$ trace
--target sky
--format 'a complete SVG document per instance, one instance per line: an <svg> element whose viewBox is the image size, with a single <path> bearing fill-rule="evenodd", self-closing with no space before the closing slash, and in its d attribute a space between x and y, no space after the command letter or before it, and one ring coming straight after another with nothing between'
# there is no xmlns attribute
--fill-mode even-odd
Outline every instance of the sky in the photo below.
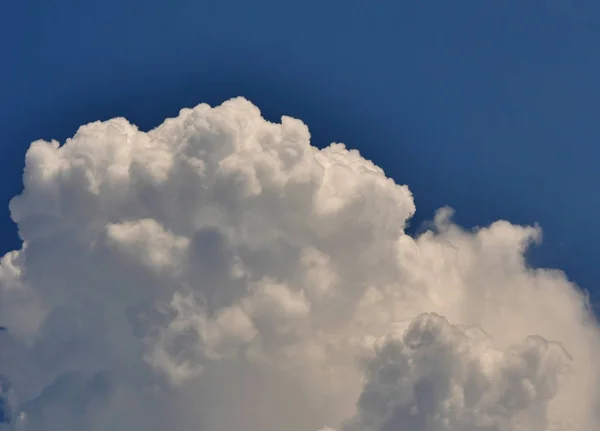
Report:
<svg viewBox="0 0 600 431"><path fill-rule="evenodd" d="M0 406L21 404L33 427L54 423L43 416L44 406L65 403L66 392L113 385L100 366L88 366L93 380L67 374L99 353L78 336L99 337L106 347L130 345L128 340L103 336L93 322L71 335L82 343L72 354L58 353L64 326L62 303L76 316L90 311L73 286L90 283L90 298L104 298L112 314L116 297L151 314L130 290L104 292L95 284L148 283L154 300L167 302L174 321L150 337L144 331L145 363L160 376L158 385L177 385L208 367L207 382L225 372L204 363L251 345L249 339L260 333L269 363L282 364L289 345L268 329L280 325L303 341L290 344L296 349L328 345L362 327L370 337L384 337L365 371L367 386L342 358L359 355L357 346L336 353L335 361L345 364L330 377L350 381L351 389L336 386L325 396L332 409L315 413L305 401L297 401L299 419L311 411L315 424L297 421L316 430L327 425L341 430L382 429L399 422L418 429L432 425L410 417L409 408L383 419L373 414L379 401L391 395L378 385L382 358L390 353L400 369L413 359L412 342L434 328L443 346L461 346L465 337L459 324L480 324L497 342L494 348L516 355L553 350L525 337L532 334L571 343L570 348L584 358L577 378L558 395L559 399L587 395L577 416L593 425L594 396L582 391L581 382L597 378L590 357L596 357L598 333L585 314L578 290L554 272L530 273L521 261L524 253L530 266L559 269L589 294L592 305L600 303L599 270L600 241L593 227L600 216L599 183L600 77L600 5L590 0L418 1L156 1L48 2L32 0L0 5L0 37L2 49L0 124L0 254L21 250L3 261L2 284L20 285L16 274L30 274L25 296L0 296L0 324L12 358L45 357L44 373L22 380L41 364L13 368L0 361L0 377L6 374L20 403L11 401L7 383L0 379ZM114 126L125 136L146 142L147 136L131 129L130 122L144 132L164 124L156 135L174 147L181 137L163 123L169 116L186 125L181 109L204 103L214 107L237 96L245 97L213 111L194 110L190 118L202 139L232 142L229 172L214 174L215 201L188 191L185 168L167 168L128 140L125 155L105 154L89 148L113 142L106 122L91 128L60 157L70 176L59 180L47 173L59 157L53 147L31 147L29 184L9 212L9 200L22 193L25 155L33 140L66 142L83 125L122 116L128 121ZM319 206L300 223L289 209L308 211L305 202L265 201L265 214L247 200L266 187L258 158L245 159L247 148L231 136L253 136L235 122L244 117L262 125L254 105L265 119L280 124L282 115L300 119L309 129L311 148L301 126L259 127L274 142L286 135L303 155L322 149L320 160L339 160L350 171L331 171L331 195L314 192ZM244 261L250 282L253 297L241 298L238 291L203 308L175 287L167 299L154 291L158 278L173 286L198 281L198 273L174 274L171 269L192 256L207 256L198 235L221 250L221 230L239 228L237 219L213 231L196 233L198 219L213 221L214 214L195 213L195 201L225 207L244 221L262 217L277 228L255 227L265 238L280 235L287 246L265 247L264 257L243 255L256 238L233 237L232 261ZM77 170L76 155L88 151L95 170L107 160L132 166L136 181L122 183L125 196L155 196L145 209L122 207L124 197L108 189L88 201L86 176ZM297 384L263 370L235 365L250 387L257 374L265 373L273 392L261 399L260 415L208 418L205 431L219 431L247 423L266 431L285 425L277 414L267 426L259 420L283 391ZM320 296L301 283L316 277L324 287L346 279L351 299L387 317L365 323L362 314L344 322L345 308L329 320L315 304ZM423 288L429 296L396 304L415 312L436 312L413 320L403 339L382 330L399 317L383 309L387 286L397 276ZM130 377L137 351L133 347L122 356L102 356L109 371L128 378L114 391L131 411L143 410L136 392L145 376ZM549 393L530 400L516 416L488 413L496 422L546 431L543 419L529 413L555 396ZM383 261L382 275L364 262L365 279L382 297L361 290L337 240L362 256ZM175 431L192 429L197 417L185 408L189 393L199 397L211 391L195 387L176 392L182 403L162 404L167 418L182 410ZM415 246L422 251L408 269L389 262L388 243L405 225L411 239L399 249L405 258ZM201 333L200 327L218 328L192 351L177 352L178 364L169 349L183 327ZM452 261L444 241L462 244L468 261L438 268L438 258ZM96 223L104 223L106 248L95 254L79 244L97 236ZM348 189L373 194L367 200L372 209L346 208ZM455 299L433 281L441 276L451 287L465 264L472 277L457 286ZM452 381L466 359L451 349L446 362L457 365L435 371ZM343 241L323 215L333 211L352 233ZM551 368L533 371L553 382L564 359L554 351ZM324 342L301 324L302 315L323 323ZM416 377L427 372L417 369L406 383L417 394L432 390ZM298 280L288 273L289 259L297 257L308 266ZM238 384L232 376L206 404L213 405ZM323 376L311 374L302 394L313 397ZM167 258L141 239L145 235L170 246ZM474 312L493 301L506 307L486 317ZM140 414L119 425L152 430ZM316 244L287 250L301 231ZM181 213L169 208L167 191L183 198ZM413 404L430 413L436 411L435 396L425 405L416 394ZM103 215L102 204L114 212L96 217L75 204L81 201ZM169 177L181 181L160 192L138 187L157 187ZM448 418L459 430L481 419ZM65 429L89 426L88 418L71 418ZM94 404L94 423L103 430L103 408ZM502 319L512 318L514 337L503 335ZM480 373L505 388L503 376L486 370ZM128 267L114 267L113 253L124 253ZM69 209L61 223L53 218L56 205ZM571 416L552 406L548 417L558 420ZM455 209L451 222L437 212L444 205ZM209 146L203 164L224 154ZM335 146L331 142L341 142L375 164ZM414 199L403 189L386 185L385 177L409 188ZM204 121L224 134L216 137L199 125ZM490 285L490 298L477 295L481 283ZM225 275L204 269L218 286ZM502 392L484 395L490 409ZM31 246L23 250L15 222ZM25 348L35 333L42 344ZM285 315L270 314L274 306L287 310ZM242 162L255 168L254 175L239 167ZM338 401L344 392L361 398ZM114 270L115 276L102 275L101 268ZM432 227L438 234L418 236ZM281 401L281 412L294 404ZM493 224L500 218L514 224ZM511 368L499 360L499 370ZM541 238L541 245L524 246ZM542 231L523 227L538 224ZM491 226L471 233L475 226Z"/></svg>
<svg viewBox="0 0 600 431"><path fill-rule="evenodd" d="M414 190L419 210L413 224L432 218L435 209L448 204L457 210L457 219L467 226L482 225L500 217L519 223L539 222L545 232L545 246L538 251L541 266L561 266L574 280L591 291L595 290L600 242L591 227L600 216L600 204L594 184L600 184L600 171L597 167L600 105L600 53L594 48L599 38L600 6L590 0L420 2L384 1L373 4L361 1L293 2L268 1L177 1L168 6L162 1L94 2L56 1L5 2L2 15L3 64L0 82L2 99L0 127L2 131L1 248L4 252L17 247L16 230L6 209L9 199L20 191L23 156L30 142L40 138L65 140L83 123L122 115L146 131L180 110L204 102L215 105L238 95L257 103L267 118L276 120L282 115L299 116L310 126L314 144L323 147L334 141L344 142L381 166L393 178Z"/></svg>

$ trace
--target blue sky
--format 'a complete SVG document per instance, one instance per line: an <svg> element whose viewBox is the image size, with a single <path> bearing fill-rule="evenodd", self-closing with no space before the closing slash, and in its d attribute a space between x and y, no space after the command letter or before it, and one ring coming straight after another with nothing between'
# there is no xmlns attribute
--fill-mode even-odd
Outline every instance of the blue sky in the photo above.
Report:
<svg viewBox="0 0 600 431"><path fill-rule="evenodd" d="M20 191L24 154L30 142L38 138L63 140L73 134L80 124L121 115L147 130L183 107L205 102L215 105L233 96L244 95L260 107L266 117L275 121L283 114L298 117L308 124L317 147L334 141L345 142L385 169L397 182L408 184L415 195L417 210L414 226L431 217L435 209L446 204L457 209L456 219L465 226L482 225L502 217L518 223L540 223L545 233L544 245L533 256L535 264L562 268L584 288L598 291L600 240L595 228L600 212L598 161L600 157L600 50L600 4L590 0L410 1L210 1L107 1L97 2L27 0L2 3L0 13L3 60L0 72L0 125L2 152L0 171L0 252L19 247L15 228L8 215L8 200Z"/></svg>

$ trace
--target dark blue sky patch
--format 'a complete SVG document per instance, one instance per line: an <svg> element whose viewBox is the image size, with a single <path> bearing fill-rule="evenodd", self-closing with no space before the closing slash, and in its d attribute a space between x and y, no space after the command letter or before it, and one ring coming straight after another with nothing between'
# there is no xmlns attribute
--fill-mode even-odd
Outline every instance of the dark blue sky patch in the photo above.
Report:
<svg viewBox="0 0 600 431"><path fill-rule="evenodd" d="M532 264L566 269L568 276L593 292L597 289L599 242L590 228L600 216L598 156L600 101L600 52L595 48L600 40L600 3L589 0L543 2L501 1L428 2L388 1L373 3L359 1L301 2L223 0L215 2L185 0L169 6L161 1L48 2L34 0L27 2L5 2L0 11L5 68L0 69L0 125L3 156L0 166L0 228L2 253L21 246L8 213L8 200L20 191L24 153L30 142L38 138L63 140L87 122L123 115L146 131L183 107L206 101L213 105L242 94L260 107L267 118L276 120L283 114L299 117L309 125L315 146L323 146L332 141L343 141L383 167L397 182L408 184L415 195L417 211L411 230L433 215L435 209L447 204L457 209L456 221L470 227L505 218L516 223L540 223L545 233L544 245L531 252Z"/></svg>
<svg viewBox="0 0 600 431"><path fill-rule="evenodd" d="M7 378L0 374L0 424L7 424L11 423L13 419L14 409L14 404L12 398L12 391L10 383Z"/></svg>

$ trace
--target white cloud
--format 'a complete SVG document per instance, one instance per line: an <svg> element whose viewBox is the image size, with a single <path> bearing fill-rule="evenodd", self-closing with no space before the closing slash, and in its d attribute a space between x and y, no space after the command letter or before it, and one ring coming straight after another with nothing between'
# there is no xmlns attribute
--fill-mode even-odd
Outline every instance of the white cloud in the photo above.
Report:
<svg viewBox="0 0 600 431"><path fill-rule="evenodd" d="M557 394L561 378L568 368L571 360L560 344L549 342L540 337L528 337L524 342L501 351L492 349L486 336L479 328L459 328L448 323L443 317L433 314L424 314L415 319L404 334L394 334L384 337L366 368L367 381L359 398L357 416L343 428L349 430L407 430L414 431L471 430L475 431L494 430L547 430L562 424L563 417L551 418L547 405Z"/></svg>
<svg viewBox="0 0 600 431"><path fill-rule="evenodd" d="M469 232L452 223L450 209L440 210L430 231L413 238L403 232L415 209L409 188L395 184L377 166L338 143L321 150L311 146L307 126L286 116L279 125L265 121L256 107L244 99L233 99L214 109L204 104L184 111L146 134L122 119L87 124L65 143L35 141L27 153L23 193L11 201L10 209L24 243L22 249L6 254L0 264L0 324L8 328L0 333L0 419L11 413L12 429L60 431L121 429L152 431L295 430L393 431L550 431L599 429L598 406L600 334L585 295L559 271L528 268L524 256L527 247L541 238L540 229L500 222Z"/></svg>

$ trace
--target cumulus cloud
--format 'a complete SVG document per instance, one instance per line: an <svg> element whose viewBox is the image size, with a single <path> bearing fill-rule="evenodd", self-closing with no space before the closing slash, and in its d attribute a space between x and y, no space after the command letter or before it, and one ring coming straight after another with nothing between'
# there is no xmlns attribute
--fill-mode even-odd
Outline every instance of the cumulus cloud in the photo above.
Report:
<svg viewBox="0 0 600 431"><path fill-rule="evenodd" d="M452 210L440 209L430 230L412 238L403 231L415 208L409 188L397 184L358 152L335 143L321 150L311 145L309 131L301 121L283 116L280 124L267 123L253 104L238 97L214 108L204 104L183 111L147 133L122 119L87 124L65 143L34 141L26 155L23 192L11 201L10 210L23 241L22 248L4 255L0 265L0 352L0 428L43 431L117 430L286 431L342 430L347 431L583 431L599 429L598 407L600 332L585 295L558 270L529 268L524 256L528 246L541 240L540 228L501 221L469 232L452 223Z"/></svg>
<svg viewBox="0 0 600 431"><path fill-rule="evenodd" d="M521 343L501 351L490 348L488 338L478 327L463 329L450 324L442 316L423 314L414 320L403 335L395 334L385 337L376 349L376 353L366 368L367 381L359 398L357 416L344 428L350 430L377 429L424 431L445 430L501 430L510 429L545 430L557 426L557 422L549 422L547 412L549 402L557 395L559 380L568 369L570 362L568 355L560 344L549 342L539 336L529 337Z"/></svg>

